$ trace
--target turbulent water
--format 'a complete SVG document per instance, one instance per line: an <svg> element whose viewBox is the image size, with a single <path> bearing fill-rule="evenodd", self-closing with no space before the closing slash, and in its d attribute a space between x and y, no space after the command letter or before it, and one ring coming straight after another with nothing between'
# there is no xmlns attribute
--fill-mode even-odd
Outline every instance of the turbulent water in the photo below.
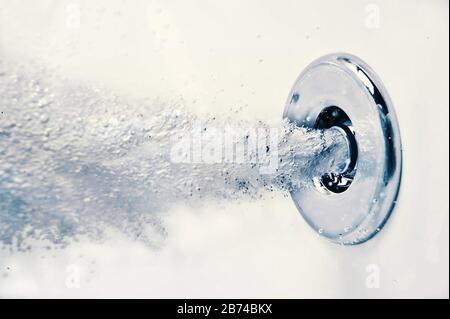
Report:
<svg viewBox="0 0 450 319"><path fill-rule="evenodd" d="M8 63L2 61L0 66L0 245L28 249L26 238L45 240L56 245L64 245L82 235L100 239L105 228L111 227L152 244L152 238L144 234L143 227L151 227L158 233L165 233L160 220L162 213L175 203L190 205L209 200L257 199L278 191L288 194L293 188L310 187L312 177L342 169L346 159L345 144L340 135L332 131L307 131L282 122L276 127L270 127L260 121L250 122L236 121L231 118L210 116L198 117L187 111L182 101L138 100L117 96L107 90L77 84L35 65Z"/></svg>

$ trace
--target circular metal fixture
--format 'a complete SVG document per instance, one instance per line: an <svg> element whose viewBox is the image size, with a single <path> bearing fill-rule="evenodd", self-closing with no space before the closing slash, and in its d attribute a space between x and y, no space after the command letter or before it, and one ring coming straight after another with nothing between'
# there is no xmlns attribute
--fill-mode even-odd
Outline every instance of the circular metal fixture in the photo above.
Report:
<svg viewBox="0 0 450 319"><path fill-rule="evenodd" d="M298 209L310 226L323 236L334 242L347 245L365 242L379 232L389 217L395 205L399 190L401 178L402 160L400 133L395 113L390 99L382 83L370 67L360 59L348 54L331 54L318 59L309 65L299 76L289 94L283 116L298 126L314 129L337 129L346 137L350 152L348 164L341 174L327 174L313 178L310 187L291 191L291 195Z"/></svg>

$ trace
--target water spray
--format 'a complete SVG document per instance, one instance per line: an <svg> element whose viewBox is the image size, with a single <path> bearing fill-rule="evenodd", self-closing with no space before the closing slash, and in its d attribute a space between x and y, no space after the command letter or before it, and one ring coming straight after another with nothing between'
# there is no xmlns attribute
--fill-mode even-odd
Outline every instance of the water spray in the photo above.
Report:
<svg viewBox="0 0 450 319"><path fill-rule="evenodd" d="M344 244L357 244L370 239L384 226L395 204L400 183L401 163L401 142L396 118L389 98L379 79L366 64L354 56L336 53L314 61L297 79L289 95L281 124L274 129L259 121L244 123L235 120L212 117L201 119L172 103L136 101L119 97L104 91L75 85L37 68L0 66L0 102L4 107L0 121L0 243L21 247L28 237L43 239L56 243L81 236L98 237L104 227L113 227L129 235L144 238L144 229L152 228L149 237L164 231L158 215L175 202L187 204L207 200L258 199L275 190L290 194L300 212L313 229L333 242ZM226 138L231 130L231 139Z"/></svg>

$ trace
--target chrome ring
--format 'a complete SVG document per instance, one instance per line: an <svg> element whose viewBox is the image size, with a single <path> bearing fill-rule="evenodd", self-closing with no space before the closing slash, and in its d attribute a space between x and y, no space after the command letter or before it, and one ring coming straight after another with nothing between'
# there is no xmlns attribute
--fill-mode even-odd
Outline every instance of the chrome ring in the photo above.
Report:
<svg viewBox="0 0 450 319"><path fill-rule="evenodd" d="M297 79L288 97L283 117L299 126L314 129L340 128L346 135L352 150L350 165L340 176L318 176L311 181L311 187L292 191L291 195L298 209L308 223L313 229L333 242L348 245L361 243L367 241L380 231L388 219L396 203L401 181L402 159L401 141L397 119L390 99L382 83L370 67L357 57L347 54L331 54L318 59L309 65Z"/></svg>

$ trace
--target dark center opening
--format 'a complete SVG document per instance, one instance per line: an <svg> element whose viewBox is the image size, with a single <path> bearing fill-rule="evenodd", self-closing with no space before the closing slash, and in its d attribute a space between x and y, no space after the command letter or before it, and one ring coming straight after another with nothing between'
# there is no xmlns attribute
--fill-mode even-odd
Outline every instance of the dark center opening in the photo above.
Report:
<svg viewBox="0 0 450 319"><path fill-rule="evenodd" d="M358 152L357 144L353 127L352 122L346 113L340 108L336 106L329 106L322 110L316 121L315 128L320 129L328 129L334 127L339 127L347 139L350 152L349 162L346 168L342 173L338 174L331 173L323 175L320 179L321 186L333 193L341 193L347 190L353 181L356 171Z"/></svg>

